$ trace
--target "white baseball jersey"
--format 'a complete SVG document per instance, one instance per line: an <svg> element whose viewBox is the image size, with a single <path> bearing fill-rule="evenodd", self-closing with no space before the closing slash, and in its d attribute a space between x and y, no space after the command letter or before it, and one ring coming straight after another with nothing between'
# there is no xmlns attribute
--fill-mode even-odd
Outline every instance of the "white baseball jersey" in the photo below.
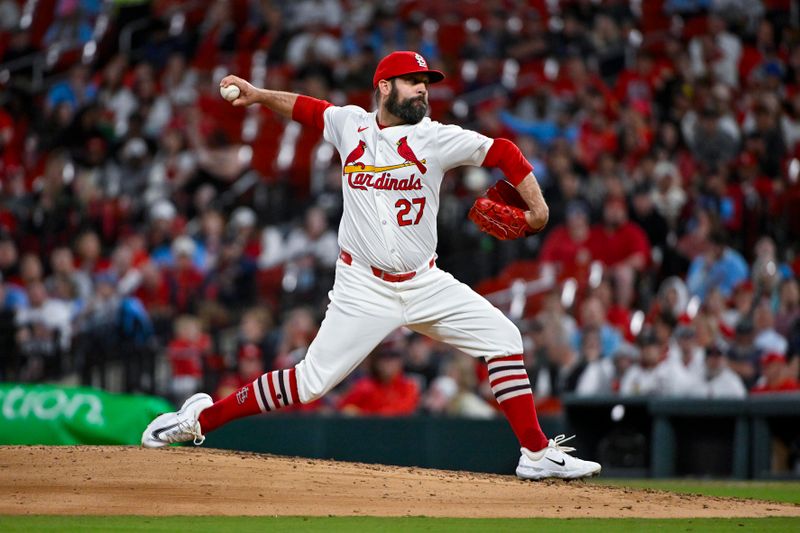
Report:
<svg viewBox="0 0 800 533"><path fill-rule="evenodd" d="M437 218L440 186L444 172L458 165L481 165L494 140L480 134L424 119L418 124L379 128L375 112L369 113L357 106L327 107L324 113L324 138L335 146L341 155L344 208L338 239L340 248L349 253L353 260L338 259L334 285L329 294L330 303L317 335L296 370L299 399L306 403L320 397L356 368L381 340L397 328L404 327L450 345L473 357L491 358L522 353L522 340L519 332L512 322L480 295L431 262L437 243ZM377 276L371 266L390 273L415 273L410 278L397 282Z"/></svg>
<svg viewBox="0 0 800 533"><path fill-rule="evenodd" d="M356 106L334 107L324 110L324 138L335 146L341 156L344 212L339 227L338 240L341 248L365 263L389 272L410 272L418 269L433 257L437 244L437 220L440 186L444 173L451 168L463 165L481 165L494 140L454 125L444 125L426 118L416 125L404 125L382 128L377 125L376 114Z"/></svg>

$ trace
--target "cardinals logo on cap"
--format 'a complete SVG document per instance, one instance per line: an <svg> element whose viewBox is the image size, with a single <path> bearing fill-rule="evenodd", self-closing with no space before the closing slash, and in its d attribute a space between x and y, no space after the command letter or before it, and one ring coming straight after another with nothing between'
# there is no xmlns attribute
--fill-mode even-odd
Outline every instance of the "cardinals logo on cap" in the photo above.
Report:
<svg viewBox="0 0 800 533"><path fill-rule="evenodd" d="M433 70L429 68L427 62L421 54L411 51L395 51L383 58L379 63L373 77L373 88L377 88L380 80L389 80L396 77L412 74L423 73L427 75L429 83L438 83L444 79L444 74L437 70Z"/></svg>

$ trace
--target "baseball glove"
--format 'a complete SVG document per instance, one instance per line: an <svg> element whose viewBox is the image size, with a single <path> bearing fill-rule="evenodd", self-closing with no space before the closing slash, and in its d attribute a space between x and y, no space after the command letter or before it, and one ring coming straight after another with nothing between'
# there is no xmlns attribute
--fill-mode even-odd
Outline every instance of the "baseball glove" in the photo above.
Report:
<svg viewBox="0 0 800 533"><path fill-rule="evenodd" d="M534 234L538 231L532 229L528 224L524 214L529 208L515 187L506 180L501 180L488 190L485 197L477 198L469 212L469 218L477 225L480 230L501 240L512 240Z"/></svg>

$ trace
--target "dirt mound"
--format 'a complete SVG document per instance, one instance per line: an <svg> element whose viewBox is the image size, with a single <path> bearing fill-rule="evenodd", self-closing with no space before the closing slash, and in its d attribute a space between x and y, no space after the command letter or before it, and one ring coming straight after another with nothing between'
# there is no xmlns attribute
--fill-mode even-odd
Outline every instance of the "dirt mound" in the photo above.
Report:
<svg viewBox="0 0 800 533"><path fill-rule="evenodd" d="M727 517L800 516L800 506L745 501L596 486L580 482L522 482L511 476L504 476L281 457L206 449L173 448L152 451L130 447L80 447L0 447L0 514L177 515L333 515L490 517Z"/></svg>

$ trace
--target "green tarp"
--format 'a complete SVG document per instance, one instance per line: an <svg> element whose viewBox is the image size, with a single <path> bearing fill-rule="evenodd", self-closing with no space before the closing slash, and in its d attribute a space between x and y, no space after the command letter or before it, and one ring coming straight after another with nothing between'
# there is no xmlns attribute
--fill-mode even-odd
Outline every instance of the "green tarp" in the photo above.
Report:
<svg viewBox="0 0 800 533"><path fill-rule="evenodd" d="M48 385L0 384L0 444L59 444L63 445L82 444L119 444L132 445L139 444L142 431L151 420L160 413L174 410L173 406L162 398L149 396L113 394L91 388L72 388Z"/></svg>

